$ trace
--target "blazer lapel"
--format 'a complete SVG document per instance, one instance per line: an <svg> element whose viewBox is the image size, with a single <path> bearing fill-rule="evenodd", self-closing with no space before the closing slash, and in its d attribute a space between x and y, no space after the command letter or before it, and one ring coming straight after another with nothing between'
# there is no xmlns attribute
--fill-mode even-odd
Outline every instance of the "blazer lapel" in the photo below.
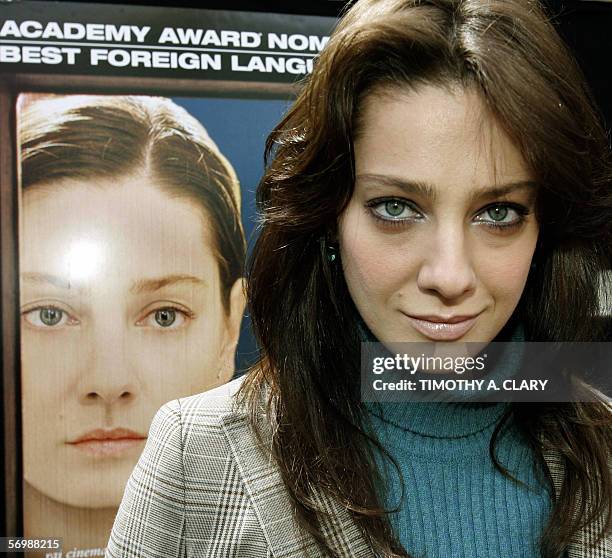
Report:
<svg viewBox="0 0 612 558"><path fill-rule="evenodd" d="M568 558L607 558L612 556L612 541L609 533L594 547L593 542L595 541L597 533L601 532L603 528L603 521L601 518L596 524L585 527L572 542L568 547ZM551 474L554 485L555 493L559 495L564 478L564 466L560 454L552 450L544 451L544 458Z"/></svg>
<svg viewBox="0 0 612 558"><path fill-rule="evenodd" d="M318 493L313 497L321 509L329 513L320 519L321 528L327 539L337 551L339 555L348 558L376 558L376 555L368 543L347 509L343 508L334 500L322 494Z"/></svg>
<svg viewBox="0 0 612 558"><path fill-rule="evenodd" d="M240 412L223 417L223 427L239 470L274 558L286 558L301 557L324 558L313 537L301 530L298 526L294 516L292 503L287 493L279 471L271 455L270 448L258 444L246 415ZM347 510L343 509L334 501L318 493L314 498L321 507L332 515L321 520L322 531L333 547L338 551L339 555L348 558L375 558L373 552ZM271 436L266 436L265 441L271 440Z"/></svg>

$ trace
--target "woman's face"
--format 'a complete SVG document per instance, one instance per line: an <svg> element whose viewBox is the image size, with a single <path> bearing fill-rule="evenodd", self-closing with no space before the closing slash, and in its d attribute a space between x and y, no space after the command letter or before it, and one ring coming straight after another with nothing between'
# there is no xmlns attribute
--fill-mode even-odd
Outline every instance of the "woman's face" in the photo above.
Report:
<svg viewBox="0 0 612 558"><path fill-rule="evenodd" d="M356 181L353 195L339 222L339 241L342 264L349 291L364 321L381 342L424 341L491 341L508 321L516 307L524 288L538 237L538 225L534 216L535 188L532 175L518 150L486 111L478 95L470 90L450 90L424 85L416 91L401 88L375 92L365 99L362 108L359 133L354 142Z"/></svg>
<svg viewBox="0 0 612 558"><path fill-rule="evenodd" d="M244 304L241 280L233 286L231 311L227 315L222 304L218 262L211 248L211 235L201 210L188 201L170 198L146 177L133 177L116 180L83 181L69 180L42 186L23 196L21 243L21 299L22 378L25 480L40 492L60 502L79 507L111 507L119 504L125 483L143 447L154 412L166 401L206 390L229 380L233 372L234 356Z"/></svg>

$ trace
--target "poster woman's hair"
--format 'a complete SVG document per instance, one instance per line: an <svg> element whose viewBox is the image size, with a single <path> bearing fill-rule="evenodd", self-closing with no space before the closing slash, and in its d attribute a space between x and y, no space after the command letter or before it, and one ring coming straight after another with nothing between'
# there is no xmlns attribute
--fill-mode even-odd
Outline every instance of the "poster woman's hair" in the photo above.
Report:
<svg viewBox="0 0 612 558"><path fill-rule="evenodd" d="M22 101L19 136L21 151L21 184L24 191L35 188L53 189L63 180L81 180L86 183L102 178L111 179L142 173L170 196L192 202L201 209L213 241L211 248L219 263L222 297L225 311L229 312L230 292L235 281L244 274L245 239L240 217L240 187L233 168L199 122L182 108L167 98L127 96L54 96L38 98L28 95Z"/></svg>
<svg viewBox="0 0 612 558"><path fill-rule="evenodd" d="M313 488L328 493L349 509L374 546L385 555L406 554L394 541L378 489L381 485L360 401L359 341L354 308L338 262L329 263L324 245L334 239L336 222L352 195L354 176L353 142L360 129L360 109L364 98L376 90L417 90L422 84L476 90L492 115L516 144L538 184L536 210L541 232L532 270L513 318L522 320L528 341L603 341L606 334L599 316L598 277L610 266L611 182L608 143L580 71L537 2L516 0L360 0L343 18L293 107L271 135L267 143L268 167L258 191L257 203L262 214L262 229L248 268L251 318L262 349L262 361L242 388L255 416L263 394L275 424L273 451L295 505L300 523L330 552L316 518L325 511L317 509ZM612 438L609 406L601 403L512 404L491 439L490 453L499 471L505 471L494 455L501 424L512 418L528 439L553 486L542 456L551 449L559 454L566 471L562 491L554 497L552 512L540 544L543 557L558 557L583 526L599 518L602 537L610 527L612 488L609 466Z"/></svg>

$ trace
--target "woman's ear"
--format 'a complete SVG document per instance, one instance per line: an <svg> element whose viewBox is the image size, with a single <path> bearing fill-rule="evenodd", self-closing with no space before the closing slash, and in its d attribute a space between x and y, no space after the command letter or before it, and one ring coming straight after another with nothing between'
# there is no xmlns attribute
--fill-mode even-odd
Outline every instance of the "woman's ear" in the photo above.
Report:
<svg viewBox="0 0 612 558"><path fill-rule="evenodd" d="M240 334L240 328L246 303L245 280L241 277L235 281L230 291L229 304L230 306L225 318L226 328L224 339L219 358L219 370L217 378L220 385L229 381L233 376L235 369L235 354Z"/></svg>

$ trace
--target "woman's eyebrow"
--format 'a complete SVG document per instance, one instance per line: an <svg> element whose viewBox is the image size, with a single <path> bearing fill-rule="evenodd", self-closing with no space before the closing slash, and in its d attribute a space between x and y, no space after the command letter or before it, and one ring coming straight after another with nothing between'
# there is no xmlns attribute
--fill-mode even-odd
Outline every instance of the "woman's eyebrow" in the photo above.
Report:
<svg viewBox="0 0 612 558"><path fill-rule="evenodd" d="M530 202L534 199L538 189L538 183L534 181L525 180L487 187L475 189L470 196L470 201L475 201L481 198L503 197L509 194L524 191L529 194Z"/></svg>
<svg viewBox="0 0 612 558"><path fill-rule="evenodd" d="M146 292L154 292L163 288L169 285L186 284L190 284L198 286L205 286L206 282L202 279L191 275L171 275L157 278L143 279L135 281L130 288L130 291L135 294L140 294Z"/></svg>
<svg viewBox="0 0 612 558"><path fill-rule="evenodd" d="M205 286L206 282L202 279L191 275L170 275L164 277L145 279L135 281L130 288L130 291L137 294L145 292L154 292L168 285L183 284L189 284ZM68 290L79 288L68 279L53 274L38 272L22 272L21 279L29 283L45 283L61 289Z"/></svg>
<svg viewBox="0 0 612 558"><path fill-rule="evenodd" d="M27 282L34 283L45 283L63 289L68 290L72 288L70 280L62 277L47 273L35 272L21 272L21 279Z"/></svg>
<svg viewBox="0 0 612 558"><path fill-rule="evenodd" d="M437 194L437 190L435 186L427 182L407 180L403 178L390 175L368 174L360 174L356 176L356 180L363 182L366 187L379 185L399 188L409 195L418 195L436 202ZM518 191L527 191L534 197L537 190L537 183L534 181L524 180L486 187L476 188L470 192L470 203L482 198L502 197Z"/></svg>
<svg viewBox="0 0 612 558"><path fill-rule="evenodd" d="M363 182L365 186L375 186L380 185L385 186L396 187L411 195L417 194L435 201L436 197L436 188L427 183L418 181L412 181L390 175L367 174L360 174L356 176L356 181Z"/></svg>

